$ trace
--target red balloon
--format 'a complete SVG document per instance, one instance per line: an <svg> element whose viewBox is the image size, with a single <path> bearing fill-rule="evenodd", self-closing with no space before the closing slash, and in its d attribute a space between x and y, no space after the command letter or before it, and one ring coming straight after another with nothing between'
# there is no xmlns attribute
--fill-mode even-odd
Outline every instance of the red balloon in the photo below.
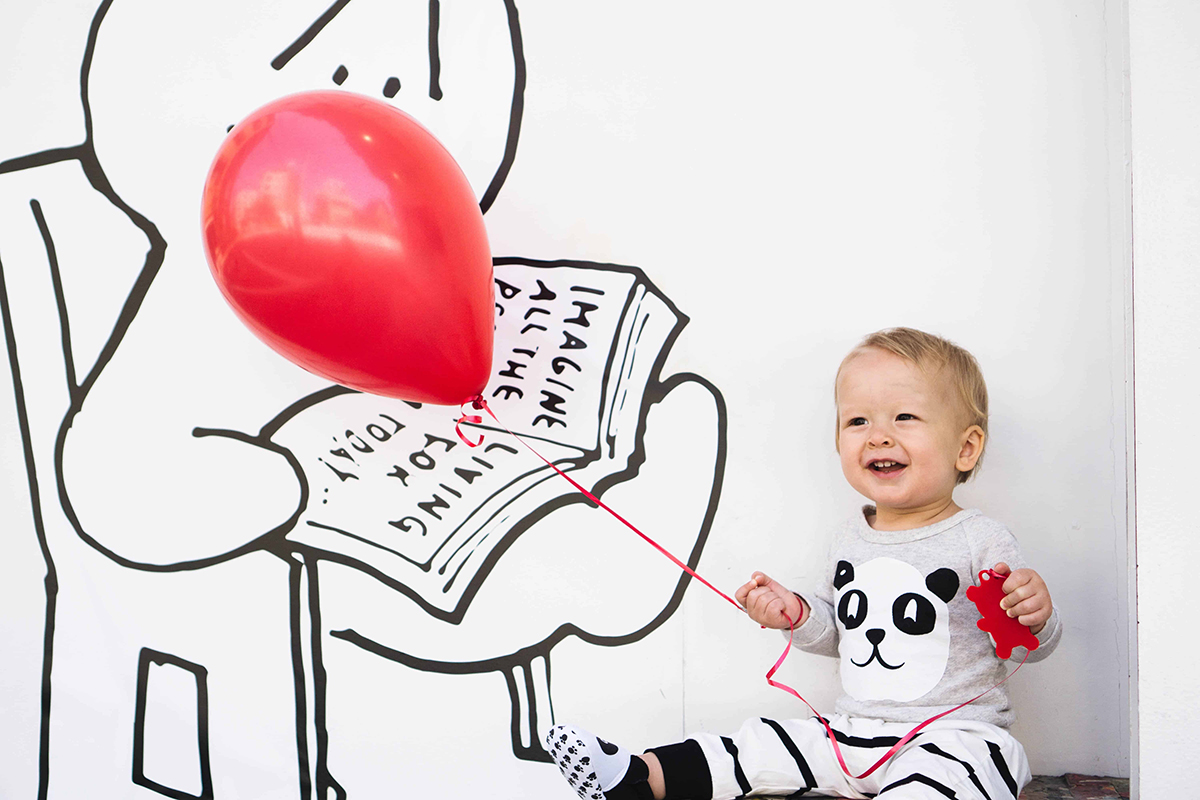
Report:
<svg viewBox="0 0 1200 800"><path fill-rule="evenodd" d="M446 149L412 117L385 103L345 91L315 91L286 96L261 107L234 128L218 150L205 184L202 209L203 237L210 268L224 296L244 323L273 349L307 370L353 389L418 402L460 404L480 395L490 375L494 326L494 292L492 262L482 215L468 180Z"/></svg>

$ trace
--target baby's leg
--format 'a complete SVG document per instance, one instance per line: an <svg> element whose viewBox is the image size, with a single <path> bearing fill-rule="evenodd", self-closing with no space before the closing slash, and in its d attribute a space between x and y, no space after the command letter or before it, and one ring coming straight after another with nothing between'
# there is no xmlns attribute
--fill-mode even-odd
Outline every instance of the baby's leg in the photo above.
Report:
<svg viewBox="0 0 1200 800"><path fill-rule="evenodd" d="M1021 789L1032 779L1022 746L1006 730L985 723L961 722L954 727L926 729L890 762L882 768L879 797L889 800L904 798L939 800L950 797L966 800L1016 800Z"/></svg>
<svg viewBox="0 0 1200 800"><path fill-rule="evenodd" d="M655 782L659 788L658 794L652 791L650 783L650 771L646 760L632 755L624 748L601 739L586 731L572 726L557 725L551 728L545 735L545 747L570 785L583 800L663 800L661 771L655 761Z"/></svg>
<svg viewBox="0 0 1200 800"><path fill-rule="evenodd" d="M824 728L815 720L787 720L751 719L732 737L698 733L684 742L653 748L640 758L574 727L557 726L548 733L545 746L573 787L586 800L676 800L681 798L727 800L753 794L786 795L801 793L854 796L826 742Z"/></svg>

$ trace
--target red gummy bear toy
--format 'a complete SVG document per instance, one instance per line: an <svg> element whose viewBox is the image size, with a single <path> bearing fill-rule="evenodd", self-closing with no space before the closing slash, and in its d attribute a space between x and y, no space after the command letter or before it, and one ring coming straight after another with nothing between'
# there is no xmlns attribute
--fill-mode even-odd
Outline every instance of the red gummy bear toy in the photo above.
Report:
<svg viewBox="0 0 1200 800"><path fill-rule="evenodd" d="M978 628L990 634L996 646L996 655L1002 659L1009 659L1015 646L1023 646L1033 652L1040 643L1030 630L1016 619L1008 616L1005 610L1000 607L1000 600L1004 597L1003 584L1007 576L989 569L978 573L979 585L966 588L966 597L976 605L982 617L977 623Z"/></svg>

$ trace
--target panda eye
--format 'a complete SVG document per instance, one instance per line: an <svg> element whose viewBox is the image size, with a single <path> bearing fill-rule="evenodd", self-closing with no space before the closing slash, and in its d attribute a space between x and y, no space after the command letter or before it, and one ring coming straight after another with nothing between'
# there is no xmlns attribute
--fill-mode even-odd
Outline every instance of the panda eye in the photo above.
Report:
<svg viewBox="0 0 1200 800"><path fill-rule="evenodd" d="M909 635L922 635L930 633L934 629L936 622L936 611L930 601L922 595L911 593L907 593L897 598L893 604L893 623L898 630Z"/></svg>
<svg viewBox="0 0 1200 800"><path fill-rule="evenodd" d="M850 590L844 594L839 602L837 612L839 620L843 623L846 630L851 630L860 626L866 618L867 612L867 596L859 590Z"/></svg>

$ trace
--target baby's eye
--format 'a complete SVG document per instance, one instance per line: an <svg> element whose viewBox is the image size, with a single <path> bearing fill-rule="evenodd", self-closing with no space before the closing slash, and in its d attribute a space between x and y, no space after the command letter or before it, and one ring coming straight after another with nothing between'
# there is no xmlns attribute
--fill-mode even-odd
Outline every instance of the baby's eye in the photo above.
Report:
<svg viewBox="0 0 1200 800"><path fill-rule="evenodd" d="M850 427L859 426L867 424L866 419L861 417L856 417L848 420L846 425Z"/></svg>
<svg viewBox="0 0 1200 800"><path fill-rule="evenodd" d="M910 420L915 420L916 418L913 414L905 413L901 413L896 416L897 421Z"/></svg>

